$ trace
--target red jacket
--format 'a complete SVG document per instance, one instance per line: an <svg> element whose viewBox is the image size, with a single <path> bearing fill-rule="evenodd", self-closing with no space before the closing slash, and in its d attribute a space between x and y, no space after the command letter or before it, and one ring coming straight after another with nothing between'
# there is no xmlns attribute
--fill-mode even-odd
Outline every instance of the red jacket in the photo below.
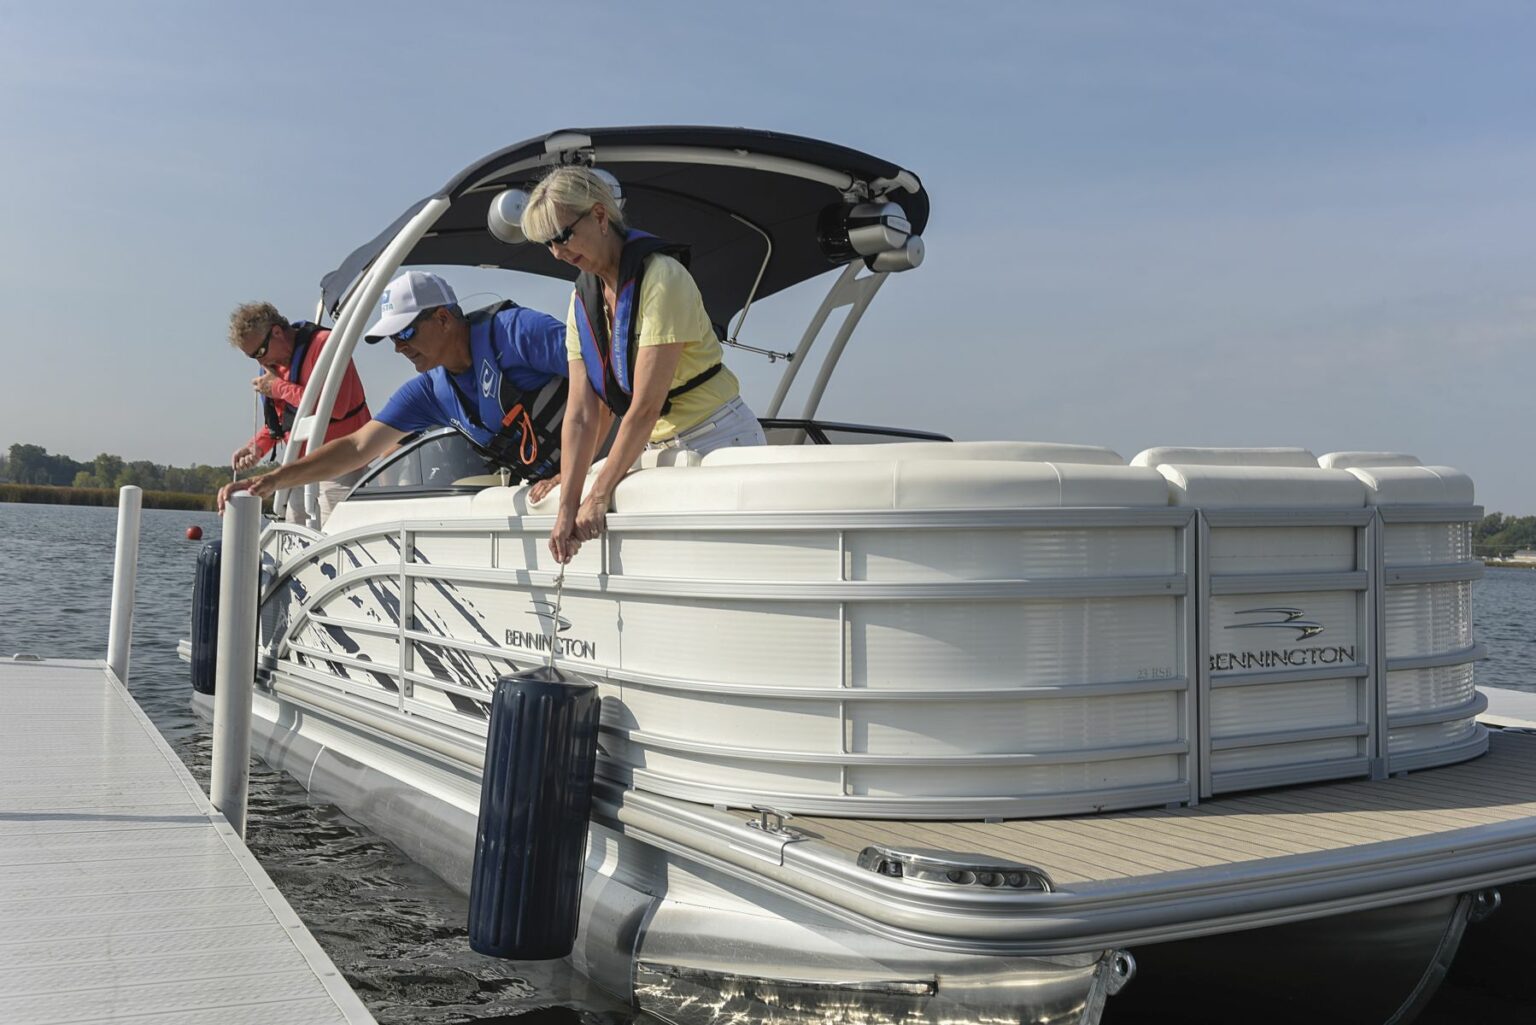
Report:
<svg viewBox="0 0 1536 1025"><path fill-rule="evenodd" d="M324 439L328 442L356 431L372 419L361 382L354 365L349 361L333 407L333 415ZM272 402L281 414L287 407L297 411L306 386L313 381L313 369L331 333L329 329L318 329L308 347L300 368L300 383L290 382L290 366L279 367L274 373L280 379L271 385L269 394ZM249 442L263 457L274 448L278 440L265 424Z"/></svg>

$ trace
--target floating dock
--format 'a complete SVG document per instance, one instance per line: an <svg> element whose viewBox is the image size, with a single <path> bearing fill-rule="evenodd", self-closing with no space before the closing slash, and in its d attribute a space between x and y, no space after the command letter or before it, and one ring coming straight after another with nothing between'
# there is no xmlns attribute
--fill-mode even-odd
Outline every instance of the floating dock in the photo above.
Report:
<svg viewBox="0 0 1536 1025"><path fill-rule="evenodd" d="M374 1022L372 1017L245 845L104 661L18 658L0 660L0 1021L12 1025L77 1022L153 1022L157 1025L276 1025Z"/></svg>

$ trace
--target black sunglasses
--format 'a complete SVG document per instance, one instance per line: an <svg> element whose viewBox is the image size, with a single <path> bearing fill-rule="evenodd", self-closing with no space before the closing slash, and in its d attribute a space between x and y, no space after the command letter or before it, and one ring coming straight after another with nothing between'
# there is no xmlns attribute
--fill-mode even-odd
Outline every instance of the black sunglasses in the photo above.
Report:
<svg viewBox="0 0 1536 1025"><path fill-rule="evenodd" d="M261 343L257 349L248 354L253 360L259 360L263 358L267 352L271 342L272 334L276 326L275 324L268 327Z"/></svg>
<svg viewBox="0 0 1536 1025"><path fill-rule="evenodd" d="M556 245L564 245L569 242L577 225L583 219L589 215L595 207L593 207L582 213L563 229L554 236L542 243L547 247L552 249Z"/></svg>
<svg viewBox="0 0 1536 1025"><path fill-rule="evenodd" d="M420 324L435 312L436 307L423 311L406 327L390 336L393 342L409 342L417 332Z"/></svg>

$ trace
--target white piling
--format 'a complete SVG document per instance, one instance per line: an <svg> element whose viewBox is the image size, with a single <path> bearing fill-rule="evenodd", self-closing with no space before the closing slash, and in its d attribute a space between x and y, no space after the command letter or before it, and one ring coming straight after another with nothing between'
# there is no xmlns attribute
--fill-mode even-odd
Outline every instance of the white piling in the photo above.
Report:
<svg viewBox="0 0 1536 1025"><path fill-rule="evenodd" d="M211 802L243 838L245 833L253 691L257 632L257 610L260 558L261 500L248 494L236 494L228 501L223 518L214 706L212 770L210 786Z"/></svg>
<svg viewBox="0 0 1536 1025"><path fill-rule="evenodd" d="M142 491L140 487L129 485L120 489L107 657L108 667L125 686L129 677L133 612L140 530Z"/></svg>

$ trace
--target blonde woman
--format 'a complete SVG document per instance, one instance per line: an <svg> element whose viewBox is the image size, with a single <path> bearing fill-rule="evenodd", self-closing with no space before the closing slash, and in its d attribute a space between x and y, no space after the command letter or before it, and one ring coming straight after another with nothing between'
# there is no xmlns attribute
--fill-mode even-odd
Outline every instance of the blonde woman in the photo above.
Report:
<svg viewBox="0 0 1536 1025"><path fill-rule="evenodd" d="M522 219L523 233L580 271L567 316L566 345L572 383L562 429L562 492L549 547L558 562L569 562L583 542L600 535L614 489L645 447L680 446L704 453L724 446L765 444L765 437L756 417L740 398L739 381L722 362L722 350L694 279L676 257L683 248L626 226L614 195L604 179L585 167L557 167L531 191ZM599 440L606 435L610 414L622 418L605 464L584 495L583 488Z"/></svg>

